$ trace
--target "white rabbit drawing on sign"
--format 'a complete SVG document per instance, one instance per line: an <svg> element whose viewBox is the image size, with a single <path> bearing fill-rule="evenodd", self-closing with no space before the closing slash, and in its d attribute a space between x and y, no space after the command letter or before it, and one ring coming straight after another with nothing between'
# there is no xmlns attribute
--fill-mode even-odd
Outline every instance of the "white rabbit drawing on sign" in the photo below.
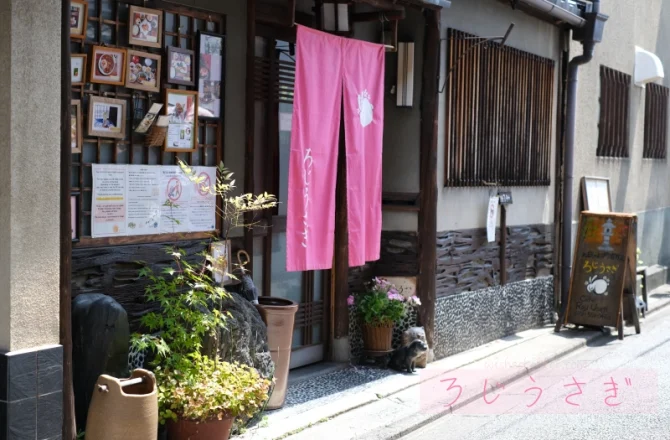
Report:
<svg viewBox="0 0 670 440"><path fill-rule="evenodd" d="M602 295L607 296L609 292L607 292L610 282L610 280L606 277L601 278L599 279L597 275L594 275L588 279L588 280L585 284L589 293L593 293L597 295Z"/></svg>

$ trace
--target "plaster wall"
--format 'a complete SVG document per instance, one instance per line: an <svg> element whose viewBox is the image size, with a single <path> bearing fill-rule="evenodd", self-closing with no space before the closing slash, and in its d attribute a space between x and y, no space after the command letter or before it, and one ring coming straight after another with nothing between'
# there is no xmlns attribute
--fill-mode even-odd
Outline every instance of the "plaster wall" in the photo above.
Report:
<svg viewBox="0 0 670 440"><path fill-rule="evenodd" d="M0 253L0 351L15 351L59 342L59 277L60 255L59 233L60 213L60 62L61 38L60 25L61 5L60 0L3 0L0 5L0 79L0 153L3 159L0 163L0 237L3 249Z"/></svg>
<svg viewBox="0 0 670 440"><path fill-rule="evenodd" d="M634 76L635 45L654 53L661 59L666 71L670 66L670 49L667 44L670 37L670 0L647 0L643 2L602 2L601 11L609 16L604 32L603 41L596 46L594 58L590 63L580 68L577 101L577 117L573 196L575 203L573 222L573 238L576 231L577 221L582 208L580 184L583 176L609 177L613 211L637 213L639 217L638 246L643 251L642 258L645 264L670 264L670 253L667 249L670 231L670 164L667 160L643 159L645 90L635 85L631 86L629 109L629 159L596 157L599 130L598 126L600 114L600 85L599 70L602 65ZM571 58L582 53L582 47L578 42L571 42ZM670 79L666 78L658 83L670 87Z"/></svg>
<svg viewBox="0 0 670 440"><path fill-rule="evenodd" d="M515 25L506 45L541 56L555 60L554 102L552 104L552 124L551 185L544 187L512 187L514 203L507 211L507 225L550 224L554 222L554 204L556 125L556 103L558 76L560 71L559 58L559 32L557 27L521 12L513 10L508 4L491 0L453 0L450 8L444 9L441 14L441 38L443 39L441 49L440 88L443 84L447 72L446 63L447 45L446 41L447 29L452 28L483 37L503 35L512 21ZM443 231L486 227L486 214L491 188L444 188L444 178L446 141L445 137L446 111L446 93L441 93L439 101L438 142L438 202L437 231Z"/></svg>

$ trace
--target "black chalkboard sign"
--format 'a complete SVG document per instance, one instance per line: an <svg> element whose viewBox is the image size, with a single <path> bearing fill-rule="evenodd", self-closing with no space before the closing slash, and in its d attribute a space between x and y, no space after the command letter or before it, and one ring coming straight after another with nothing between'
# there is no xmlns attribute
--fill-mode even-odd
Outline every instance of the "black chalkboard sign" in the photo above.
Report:
<svg viewBox="0 0 670 440"><path fill-rule="evenodd" d="M623 338L624 289L634 301L634 292L636 257L636 238L637 216L629 214L582 212L577 235L575 239L575 249L568 302L563 323L599 327L610 326L619 328L619 337ZM637 310L626 302L626 315L637 314ZM640 328L636 319L636 329Z"/></svg>

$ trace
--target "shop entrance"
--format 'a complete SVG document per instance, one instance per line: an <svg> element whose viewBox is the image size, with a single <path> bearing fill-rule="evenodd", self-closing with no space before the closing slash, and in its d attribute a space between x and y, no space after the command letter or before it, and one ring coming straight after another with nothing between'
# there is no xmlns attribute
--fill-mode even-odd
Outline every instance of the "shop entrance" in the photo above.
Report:
<svg viewBox="0 0 670 440"><path fill-rule="evenodd" d="M273 212L269 212L265 222L268 226L264 237L255 238L254 261L255 281L264 296L274 296L289 299L299 304L295 320L290 368L295 368L323 361L325 357L329 310L329 271L286 272L286 221L287 211L289 159L295 73L295 40L256 36L255 79L256 83L255 122L254 186L256 192L267 191L277 196L279 205Z"/></svg>

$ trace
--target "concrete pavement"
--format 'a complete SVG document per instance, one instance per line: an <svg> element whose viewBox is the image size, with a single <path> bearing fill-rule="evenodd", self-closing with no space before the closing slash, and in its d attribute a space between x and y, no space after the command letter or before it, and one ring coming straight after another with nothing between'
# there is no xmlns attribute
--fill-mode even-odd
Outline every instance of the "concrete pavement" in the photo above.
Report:
<svg viewBox="0 0 670 440"><path fill-rule="evenodd" d="M550 363L575 351L603 337L602 332L565 330L558 334L553 333L553 326L520 333L485 345L476 349L432 363L425 370L419 370L413 375L398 374L377 383L368 384L364 387L339 393L324 401L269 413L267 421L263 426L249 430L242 439L264 440L289 438L293 440L311 439L394 439L399 438L464 407L482 397L483 389L479 372L486 371L488 383L499 383L507 386ZM457 401L448 407L455 391L449 397L444 390L451 383L443 381L454 377L457 371L460 376L459 382L452 385L463 389ZM670 303L670 299L663 294L650 297L650 313ZM645 323L649 319L643 321L642 334L637 338L645 336ZM633 328L627 328L628 333L634 333ZM633 338L622 341L624 345Z"/></svg>

